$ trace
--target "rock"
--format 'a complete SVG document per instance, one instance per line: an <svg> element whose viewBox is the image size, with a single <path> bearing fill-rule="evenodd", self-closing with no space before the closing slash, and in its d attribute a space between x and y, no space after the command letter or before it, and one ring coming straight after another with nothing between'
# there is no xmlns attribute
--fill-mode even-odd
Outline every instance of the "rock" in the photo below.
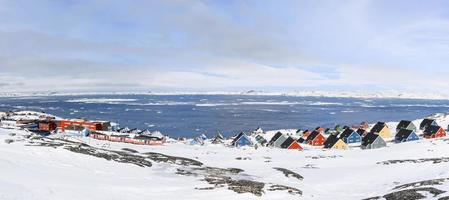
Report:
<svg viewBox="0 0 449 200"><path fill-rule="evenodd" d="M276 168L272 168L282 172L286 177L293 177L299 180L303 180L303 176L302 176L297 173L287 169L283 168L282 168L274 167Z"/></svg>
<svg viewBox="0 0 449 200"><path fill-rule="evenodd" d="M424 188L419 188L403 190L391 193L383 196L386 200L417 200L426 198L427 197L422 194L424 192L427 192L434 196L431 197L436 197L436 196L444 193L446 192L432 187L422 187Z"/></svg>
<svg viewBox="0 0 449 200"><path fill-rule="evenodd" d="M8 144L10 144L14 142L14 140L12 139L5 139L4 142Z"/></svg>

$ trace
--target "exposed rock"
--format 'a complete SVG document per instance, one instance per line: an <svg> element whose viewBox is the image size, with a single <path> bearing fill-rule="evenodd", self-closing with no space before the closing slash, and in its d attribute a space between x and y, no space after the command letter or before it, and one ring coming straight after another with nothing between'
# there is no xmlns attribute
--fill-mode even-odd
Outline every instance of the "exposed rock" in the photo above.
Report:
<svg viewBox="0 0 449 200"><path fill-rule="evenodd" d="M287 190L288 192L289 193L295 195L302 195L302 191L298 189L292 187L281 185L271 185L269 189L267 190L270 191L282 191Z"/></svg>
<svg viewBox="0 0 449 200"><path fill-rule="evenodd" d="M432 187L422 187L424 188L419 188L403 190L391 193L383 196L386 200L417 200L426 198L427 197L422 194L424 192L427 192L434 196L431 197L436 197L436 196L444 193L446 192Z"/></svg>
<svg viewBox="0 0 449 200"><path fill-rule="evenodd" d="M444 162L449 162L449 157L443 157L441 158L431 158L413 159L395 160L389 160L376 163L379 164L388 165L392 164L407 163L419 163L430 162L434 164L436 164Z"/></svg>
<svg viewBox="0 0 449 200"><path fill-rule="evenodd" d="M158 153L150 152L146 152L148 153L143 153L149 156L148 157L148 158L156 162L162 162L180 165L187 166L192 166L190 165L197 166L201 166L204 164L200 162L192 159L180 157L171 156Z"/></svg>
<svg viewBox="0 0 449 200"><path fill-rule="evenodd" d="M302 176L297 173L287 169L283 168L276 167L272 169L275 169L282 172L286 177L293 177L299 180L303 180L303 176Z"/></svg>
<svg viewBox="0 0 449 200"><path fill-rule="evenodd" d="M5 139L4 142L8 144L10 144L14 142L14 140L12 139Z"/></svg>

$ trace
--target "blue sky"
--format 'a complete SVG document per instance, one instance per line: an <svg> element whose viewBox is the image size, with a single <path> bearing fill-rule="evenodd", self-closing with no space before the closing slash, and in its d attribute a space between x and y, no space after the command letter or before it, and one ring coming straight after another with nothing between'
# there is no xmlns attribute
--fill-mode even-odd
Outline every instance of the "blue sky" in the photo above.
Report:
<svg viewBox="0 0 449 200"><path fill-rule="evenodd" d="M193 1L181 0L167 1L75 0L0 0L0 91L174 91L190 91L291 90L371 90L375 91L398 90L443 91L449 87L449 1L354 0L268 1Z"/></svg>

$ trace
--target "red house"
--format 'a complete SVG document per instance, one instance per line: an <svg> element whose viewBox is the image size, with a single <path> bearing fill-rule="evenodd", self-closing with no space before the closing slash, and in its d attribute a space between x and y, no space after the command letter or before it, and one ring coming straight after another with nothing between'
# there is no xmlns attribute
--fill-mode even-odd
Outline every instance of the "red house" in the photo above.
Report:
<svg viewBox="0 0 449 200"><path fill-rule="evenodd" d="M39 125L39 130L53 131L56 130L57 126L58 125L54 122L50 121L46 122L48 121L44 122L40 122Z"/></svg>
<svg viewBox="0 0 449 200"><path fill-rule="evenodd" d="M306 140L307 144L314 146L323 146L326 139L322 134L317 131L313 131L307 138Z"/></svg>
<svg viewBox="0 0 449 200"><path fill-rule="evenodd" d="M78 126L82 126L90 130L103 130L103 128L102 123L96 122L92 122L81 120L63 120L60 122L61 130L64 131L66 127L73 125Z"/></svg>
<svg viewBox="0 0 449 200"><path fill-rule="evenodd" d="M109 136L108 135L94 132L93 132L89 134L89 137L94 139L103 140L109 140Z"/></svg>
<svg viewBox="0 0 449 200"><path fill-rule="evenodd" d="M431 125L433 126L428 126L424 131L424 137L427 139L438 138L447 136L445 131L442 127L438 126Z"/></svg>
<svg viewBox="0 0 449 200"><path fill-rule="evenodd" d="M301 150L303 149L297 141L291 137L289 137L281 144L281 148L288 149L294 149Z"/></svg>

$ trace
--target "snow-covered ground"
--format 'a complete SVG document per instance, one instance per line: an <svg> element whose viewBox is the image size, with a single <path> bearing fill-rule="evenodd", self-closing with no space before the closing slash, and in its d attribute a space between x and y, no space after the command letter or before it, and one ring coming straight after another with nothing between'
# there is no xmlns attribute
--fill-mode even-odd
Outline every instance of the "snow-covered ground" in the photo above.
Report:
<svg viewBox="0 0 449 200"><path fill-rule="evenodd" d="M425 183L401 186L405 184L428 180L449 178L449 140L445 138L430 140L422 140L399 144L388 143L388 147L374 150L362 150L354 146L349 150L326 150L308 147L302 151L260 147L233 148L220 145L193 146L179 142L169 143L163 146L143 146L102 141L85 138L76 139L91 146L96 151L103 151L114 154L113 150L122 151L125 147L139 152L131 155L146 156L148 152L190 159L201 162L202 166L193 166L152 158L146 159L152 163L152 167L143 167L128 163L124 163L70 151L64 146L47 147L39 145L45 140L37 139L27 139L21 135L29 134L24 131L18 130L0 129L0 199L156 199L319 199L360 199L380 196L413 188L432 188L442 193L435 197L427 192L418 192L430 198L449 197L449 180L445 179L429 185ZM231 189L231 183L217 184L210 184L204 179L218 175L211 172L211 167L219 169L237 168L239 173L224 173L231 180L246 180L264 184L261 196L251 193L240 194ZM302 176L302 178L288 177L275 168L287 169ZM447 127L449 116L441 114L436 116L440 125ZM294 188L289 190L269 191L278 185ZM298 190L302 191L302 196L293 193ZM8 144L9 139L15 140ZM272 134L276 131L271 131L267 134ZM389 123L392 128L394 123Z"/></svg>

